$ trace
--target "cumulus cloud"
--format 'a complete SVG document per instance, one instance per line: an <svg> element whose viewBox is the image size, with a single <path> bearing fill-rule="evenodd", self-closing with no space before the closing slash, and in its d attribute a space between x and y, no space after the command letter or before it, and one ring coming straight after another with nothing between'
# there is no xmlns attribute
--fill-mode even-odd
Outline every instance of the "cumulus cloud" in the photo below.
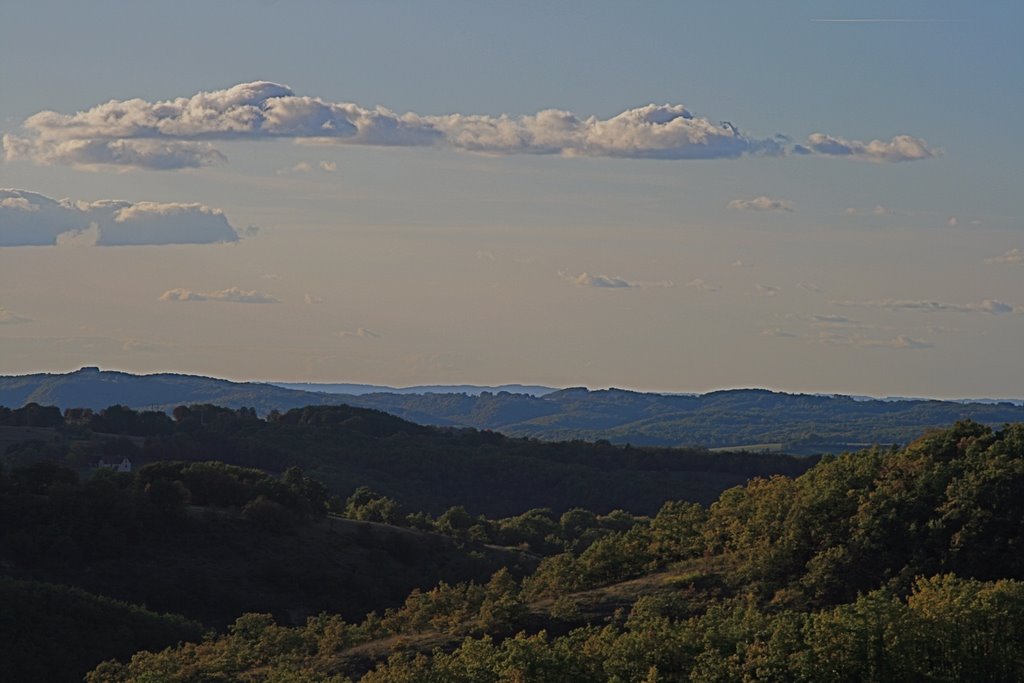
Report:
<svg viewBox="0 0 1024 683"><path fill-rule="evenodd" d="M56 200L38 193L16 189L0 189L0 246L37 246L57 244L59 236L95 230L95 244L103 246L184 244L202 244L237 241L238 236L221 210L194 203L131 202L118 200L102 200L87 202L64 199Z"/></svg>
<svg viewBox="0 0 1024 683"><path fill-rule="evenodd" d="M253 290L246 290L236 287L232 287L224 290L201 292L178 288L172 289L165 292L158 298L162 302L184 302L215 301L233 303L266 304L271 303L280 303L280 300L272 296Z"/></svg>
<svg viewBox="0 0 1024 683"><path fill-rule="evenodd" d="M853 301L839 301L835 302L838 306L876 308L894 311L949 312L1003 314L1012 313L1017 309L1013 306L994 299L986 299L977 303L960 304L930 300L919 300L885 299L859 302Z"/></svg>
<svg viewBox="0 0 1024 683"><path fill-rule="evenodd" d="M1013 248L998 256L984 259L986 263L997 264L1008 264L1015 265L1024 263L1024 252L1018 248Z"/></svg>
<svg viewBox="0 0 1024 683"><path fill-rule="evenodd" d="M875 139L868 142L847 139L820 133L815 133L809 136L805 144L795 146L793 152L800 154L813 154L825 156L845 157L878 163L916 161L932 158L942 155L941 150L929 147L925 140L907 135L898 135L887 141Z"/></svg>
<svg viewBox="0 0 1024 683"><path fill-rule="evenodd" d="M791 201L771 198L767 196L762 195L749 200L739 199L734 199L727 204L728 208L736 210L751 211L771 211L794 212L795 208Z"/></svg>
<svg viewBox="0 0 1024 683"><path fill-rule="evenodd" d="M19 324L31 322L31 318L17 314L2 307L0 307L0 325L15 324Z"/></svg>
<svg viewBox="0 0 1024 683"><path fill-rule="evenodd" d="M789 148L786 136L759 138L746 133L727 121L718 122L696 115L681 104L650 104L626 110L605 120L552 109L524 116L448 114L440 115L400 114L382 107L369 108L353 103L340 103L294 93L287 85L259 81L154 103L141 99L113 100L71 115L45 110L26 119L19 135L4 135L3 144L8 160L27 159L42 164L62 164L88 168L116 167L160 170L201 167L227 160L211 143L218 140L294 139L301 142L393 146L432 146L492 154L516 153L659 159L721 159L752 155L815 154L861 158L877 161L900 161L925 158L936 155L923 141L901 135L888 142L876 140L866 143L818 134L812 135L806 144ZM334 164L323 162L320 169L333 172Z"/></svg>
<svg viewBox="0 0 1024 683"><path fill-rule="evenodd" d="M314 305L319 304L323 302L322 298L315 295L308 293L304 293L304 303L308 305Z"/></svg>

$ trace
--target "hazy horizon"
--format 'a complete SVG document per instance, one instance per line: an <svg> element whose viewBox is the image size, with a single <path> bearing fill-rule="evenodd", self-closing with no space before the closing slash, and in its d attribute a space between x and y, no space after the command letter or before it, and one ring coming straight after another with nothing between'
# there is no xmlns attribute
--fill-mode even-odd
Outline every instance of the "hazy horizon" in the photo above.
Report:
<svg viewBox="0 0 1024 683"><path fill-rule="evenodd" d="M762 386L730 386L714 387L700 390L647 388L613 385L570 384L558 386L516 381L485 383L471 381L454 383L423 383L403 385L384 384L379 382L321 381L278 379L258 377L233 377L156 369L140 372L111 367L87 366L65 370L37 371L0 375L10 377L26 377L41 374L63 375L81 371L97 369L102 372L118 372L140 376L170 374L203 377L233 382L266 384L285 387L289 386L306 385L312 387L346 385L362 387L371 387L401 391L425 387L442 389L447 388L471 387L485 390L516 386L557 391L582 388L591 391L615 390L666 395L690 395L695 396L724 391L765 391L796 395L845 396L856 398L887 400L907 399L911 400L982 401L1008 401L1018 403L1024 401L1024 395L952 395L946 396L899 394L862 394L843 391L818 391Z"/></svg>

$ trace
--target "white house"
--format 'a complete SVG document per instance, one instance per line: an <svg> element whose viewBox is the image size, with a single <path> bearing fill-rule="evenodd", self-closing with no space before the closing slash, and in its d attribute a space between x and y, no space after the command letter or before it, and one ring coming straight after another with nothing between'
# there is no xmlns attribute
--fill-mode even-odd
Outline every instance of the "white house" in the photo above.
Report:
<svg viewBox="0 0 1024 683"><path fill-rule="evenodd" d="M109 469L121 473L130 473L132 470L132 464L128 457L124 457L119 463L115 462L107 463L102 458L96 463L95 467L98 469Z"/></svg>

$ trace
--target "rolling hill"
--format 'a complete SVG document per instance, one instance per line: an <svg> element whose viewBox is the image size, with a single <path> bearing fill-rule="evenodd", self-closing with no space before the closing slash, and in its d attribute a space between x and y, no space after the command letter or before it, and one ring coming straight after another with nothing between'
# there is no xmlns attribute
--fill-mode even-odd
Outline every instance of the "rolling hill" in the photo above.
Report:
<svg viewBox="0 0 1024 683"><path fill-rule="evenodd" d="M137 375L85 368L71 373L0 377L0 405L15 407L28 403L97 409L117 403L136 409L155 409L170 412L176 405L206 403L232 408L253 407L260 414L313 405L350 405L381 410L419 424L492 430L516 437L528 437L550 441L578 439L647 446L692 446L756 450L776 450L799 455L841 452L874 444L906 443L921 432L968 418L992 426L1024 420L1024 405L988 400L974 402L909 399L880 400L838 395L789 394L759 389L722 390L701 395L669 395L612 389L593 391L583 388L564 389L541 395L486 390L478 386L465 393L432 393L436 387L423 387L425 393L362 393L358 395L304 391L265 383L239 382L180 374Z"/></svg>

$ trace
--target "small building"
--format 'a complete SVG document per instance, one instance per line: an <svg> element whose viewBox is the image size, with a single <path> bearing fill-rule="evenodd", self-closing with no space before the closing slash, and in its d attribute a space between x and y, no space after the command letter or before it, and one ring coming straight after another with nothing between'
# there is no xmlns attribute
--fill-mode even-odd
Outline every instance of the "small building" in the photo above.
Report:
<svg viewBox="0 0 1024 683"><path fill-rule="evenodd" d="M125 457L119 462L112 462L108 463L102 458L93 466L97 469L107 469L121 473L130 473L132 470L132 464L129 458Z"/></svg>

